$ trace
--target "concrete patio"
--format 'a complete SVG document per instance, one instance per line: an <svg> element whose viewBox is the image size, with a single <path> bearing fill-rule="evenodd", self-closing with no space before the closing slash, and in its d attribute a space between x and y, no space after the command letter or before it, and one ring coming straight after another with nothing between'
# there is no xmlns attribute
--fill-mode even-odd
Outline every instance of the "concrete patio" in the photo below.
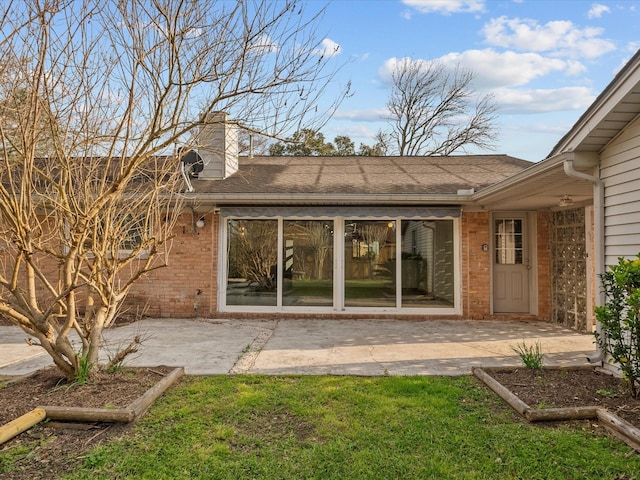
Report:
<svg viewBox="0 0 640 480"><path fill-rule="evenodd" d="M469 375L473 366L518 366L522 363L512 348L523 341L530 345L539 340L546 365L586 365L586 357L595 351L593 335L578 333L554 324L516 321L440 320L418 321L384 320L329 320L307 319L253 320L221 320L148 319L106 331L104 358L126 344L137 334L144 338L140 351L127 359L126 366L184 366L187 374L197 375L254 373L263 374L402 375ZM27 335L16 327L0 326L0 375L25 375L52 363L43 349L26 345Z"/></svg>

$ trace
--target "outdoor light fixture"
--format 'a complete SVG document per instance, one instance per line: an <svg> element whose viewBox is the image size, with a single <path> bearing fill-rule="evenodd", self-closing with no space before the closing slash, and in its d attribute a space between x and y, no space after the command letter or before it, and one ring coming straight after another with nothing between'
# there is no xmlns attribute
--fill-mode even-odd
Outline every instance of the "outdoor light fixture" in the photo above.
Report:
<svg viewBox="0 0 640 480"><path fill-rule="evenodd" d="M573 199L568 195L564 195L560 200L558 204L561 208L562 207L572 206L574 203Z"/></svg>
<svg viewBox="0 0 640 480"><path fill-rule="evenodd" d="M204 217L201 217L196 221L195 226L200 229L204 227L205 225L205 221Z"/></svg>

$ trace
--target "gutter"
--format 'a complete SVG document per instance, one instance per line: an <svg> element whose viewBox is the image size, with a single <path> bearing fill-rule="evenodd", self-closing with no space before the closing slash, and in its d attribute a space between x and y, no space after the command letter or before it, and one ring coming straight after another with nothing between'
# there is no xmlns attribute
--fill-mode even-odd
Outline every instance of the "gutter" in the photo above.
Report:
<svg viewBox="0 0 640 480"><path fill-rule="evenodd" d="M573 151L562 153L564 171L568 177L589 181L594 185L594 240L595 272L597 279L605 272L604 249L604 184L599 176L591 175L575 170L574 165L576 155ZM592 355L588 356L587 359L590 363L599 363L602 365L604 361L604 353L596 343L596 352ZM604 294L600 291L596 296L596 306L602 306L604 303ZM596 330L600 335L601 331L601 324L596 320Z"/></svg>
<svg viewBox="0 0 640 480"><path fill-rule="evenodd" d="M248 204L253 206L257 203L267 204L284 204L295 203L304 205L317 203L365 205L414 205L419 204L442 205L467 205L472 204L472 194L359 194L355 195L335 194L313 194L303 193L299 194L283 193L260 194L250 193L193 193L183 193L185 199L200 203L209 203L217 205L229 204L240 205Z"/></svg>

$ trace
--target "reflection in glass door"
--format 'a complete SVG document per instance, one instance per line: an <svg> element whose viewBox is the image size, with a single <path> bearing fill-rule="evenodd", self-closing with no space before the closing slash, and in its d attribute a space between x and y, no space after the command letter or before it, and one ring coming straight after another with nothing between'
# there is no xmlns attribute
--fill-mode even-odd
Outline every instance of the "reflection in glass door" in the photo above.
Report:
<svg viewBox="0 0 640 480"><path fill-rule="evenodd" d="M283 305L310 306L331 306L333 302L333 221L327 220L294 220L284 221L283 290Z"/></svg>
<svg viewBox="0 0 640 480"><path fill-rule="evenodd" d="M228 220L227 238L228 260L226 305L249 305L272 306L277 305L278 221L274 220Z"/></svg>
<svg viewBox="0 0 640 480"><path fill-rule="evenodd" d="M377 221L373 220L345 220L344 263L344 299L346 307L396 307L396 222L392 220Z"/></svg>
<svg viewBox="0 0 640 480"><path fill-rule="evenodd" d="M453 223L449 220L402 220L401 225L401 274L402 300L401 304L403 308L450 307L454 305L454 245Z"/></svg>

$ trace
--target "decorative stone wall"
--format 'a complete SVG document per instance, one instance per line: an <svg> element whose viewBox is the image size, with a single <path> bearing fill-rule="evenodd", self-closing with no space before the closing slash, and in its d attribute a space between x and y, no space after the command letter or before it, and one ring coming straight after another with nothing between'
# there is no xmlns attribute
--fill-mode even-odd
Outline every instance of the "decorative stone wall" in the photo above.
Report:
<svg viewBox="0 0 640 480"><path fill-rule="evenodd" d="M585 228L585 212L583 208L553 212L551 220L551 240L552 314L552 318L554 322L579 331L587 331L587 258Z"/></svg>

